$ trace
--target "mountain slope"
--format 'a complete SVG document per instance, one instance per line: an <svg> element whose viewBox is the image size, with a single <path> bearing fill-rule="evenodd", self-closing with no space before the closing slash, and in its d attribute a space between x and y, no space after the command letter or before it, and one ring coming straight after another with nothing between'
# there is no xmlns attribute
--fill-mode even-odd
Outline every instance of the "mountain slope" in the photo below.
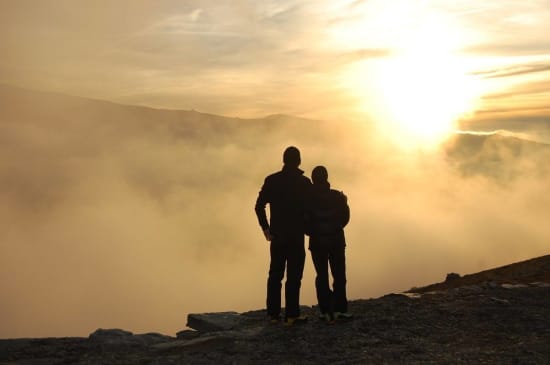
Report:
<svg viewBox="0 0 550 365"><path fill-rule="evenodd" d="M466 275L461 277L451 276L444 282L439 283L419 288L410 289L410 292L417 293L425 293L433 291L438 291L467 286L472 285L478 285L486 283L503 284L503 283L528 285L532 283L541 282L550 283L550 255L544 256L483 271L478 273Z"/></svg>
<svg viewBox="0 0 550 365"><path fill-rule="evenodd" d="M484 176L503 184L509 183L521 177L538 177L547 176L550 171L550 166L547 162L550 158L550 145L497 134L485 134L481 135L464 133L455 135L444 145L447 161L465 177Z"/></svg>

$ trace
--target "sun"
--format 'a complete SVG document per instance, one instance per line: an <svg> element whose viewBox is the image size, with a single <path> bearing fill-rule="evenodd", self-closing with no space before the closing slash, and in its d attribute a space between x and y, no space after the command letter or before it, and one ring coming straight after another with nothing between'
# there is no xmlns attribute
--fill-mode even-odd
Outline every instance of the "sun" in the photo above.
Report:
<svg viewBox="0 0 550 365"><path fill-rule="evenodd" d="M454 131L456 122L460 117L473 111L480 94L479 82L472 76L470 60L461 53L469 35L456 19L443 11L429 6L430 2L384 2L375 0L358 22L345 28L341 28L334 34L341 42L356 43L362 42L370 48L374 47L388 50L386 56L359 62L348 68L344 76L346 85L361 105L360 110L374 119L382 132L404 146L410 147L436 145Z"/></svg>
<svg viewBox="0 0 550 365"><path fill-rule="evenodd" d="M431 49L427 49L420 51L422 47L416 46L413 52L402 52L381 62L372 81L376 96L376 114L385 132L411 144L431 145L436 144L455 130L455 125L459 118L465 114L469 113L474 109L476 97L476 91L475 81L464 68L464 64L460 57L451 53L438 53Z"/></svg>

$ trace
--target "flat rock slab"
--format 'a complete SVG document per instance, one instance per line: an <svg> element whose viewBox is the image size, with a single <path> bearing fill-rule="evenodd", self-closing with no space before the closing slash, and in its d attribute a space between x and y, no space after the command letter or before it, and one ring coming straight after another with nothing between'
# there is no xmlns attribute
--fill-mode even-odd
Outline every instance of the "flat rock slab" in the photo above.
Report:
<svg viewBox="0 0 550 365"><path fill-rule="evenodd" d="M171 351L181 349L191 349L194 351L201 351L218 350L224 347L233 345L235 339L230 336L227 336L219 334L215 334L211 335L204 336L190 340L179 340L153 345L152 348L158 351Z"/></svg>
<svg viewBox="0 0 550 365"><path fill-rule="evenodd" d="M247 323L249 319L235 312L218 312L214 313L188 314L187 326L198 331L204 332L223 331L234 329L241 327Z"/></svg>
<svg viewBox="0 0 550 365"><path fill-rule="evenodd" d="M145 346L169 341L174 339L172 337L156 333L134 334L131 332L120 329L97 329L96 331L89 335L89 340L93 343L97 343L105 345L145 345Z"/></svg>

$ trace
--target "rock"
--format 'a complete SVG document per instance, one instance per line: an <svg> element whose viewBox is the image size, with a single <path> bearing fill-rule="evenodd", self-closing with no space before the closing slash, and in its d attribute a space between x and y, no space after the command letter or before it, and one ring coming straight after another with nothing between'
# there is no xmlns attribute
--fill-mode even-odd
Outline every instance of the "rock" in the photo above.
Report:
<svg viewBox="0 0 550 365"><path fill-rule="evenodd" d="M173 341L166 343L162 343L152 346L155 350L164 352L165 351L170 351L176 349L185 349L183 348L191 349L195 351L206 351L218 350L221 348L227 347L233 344L234 338L231 336L223 334L214 334L196 338L191 340L181 340Z"/></svg>
<svg viewBox="0 0 550 365"><path fill-rule="evenodd" d="M402 293L398 293L398 295L402 295L409 298L413 299L417 299L421 297L422 295L422 294L411 292L404 292Z"/></svg>
<svg viewBox="0 0 550 365"><path fill-rule="evenodd" d="M539 287L550 287L550 283L542 282L533 282L528 285Z"/></svg>
<svg viewBox="0 0 550 365"><path fill-rule="evenodd" d="M469 286L465 286L458 288L462 291L472 293L479 293L483 292L483 288L479 285L467 285Z"/></svg>
<svg viewBox="0 0 550 365"><path fill-rule="evenodd" d="M188 340L193 339L199 336L200 334L200 332L192 330L183 330L176 333L176 335L177 339L182 340Z"/></svg>
<svg viewBox="0 0 550 365"><path fill-rule="evenodd" d="M314 319L301 326L286 326L282 323L272 324L266 321L265 309L238 314L234 312L197 314L190 316L190 324L209 331L185 330L178 332L178 339L156 333L135 334L119 329L99 329L86 338L53 338L0 340L0 364L249 364L317 364L321 363L414 364L450 363L471 364L548 364L550 359L550 287L542 283L550 283L550 269L547 274L525 281L493 279L484 274L480 280L470 280L467 275L447 286L430 286L417 298L412 299L410 295L392 294L373 299L349 300L349 311L355 315L353 321L339 321L331 325ZM302 310L304 315L315 318L318 312L316 307Z"/></svg>
<svg viewBox="0 0 550 365"><path fill-rule="evenodd" d="M455 280L460 279L461 276L457 273L448 273L446 276L445 282L450 282Z"/></svg>
<svg viewBox="0 0 550 365"><path fill-rule="evenodd" d="M495 297L490 297L490 301L491 300L495 302L504 304L508 304L510 303L509 300L497 298Z"/></svg>
<svg viewBox="0 0 550 365"><path fill-rule="evenodd" d="M137 345L148 346L159 343L173 340L173 337L168 336L157 333L148 333L135 335L131 332L120 329L99 329L89 335L90 342L105 345Z"/></svg>
<svg viewBox="0 0 550 365"><path fill-rule="evenodd" d="M509 284L505 283L501 285L501 286L506 289L513 289L524 288L528 287L527 285L523 284Z"/></svg>
<svg viewBox="0 0 550 365"><path fill-rule="evenodd" d="M493 281L488 281L484 283L487 288L492 288L492 289L500 287L500 286L497 282Z"/></svg>
<svg viewBox="0 0 550 365"><path fill-rule="evenodd" d="M263 311L252 311L245 314L224 313L196 315L202 319L222 318L236 322L233 329L207 332L185 330L178 333L178 339L156 333L135 334L119 329L99 329L87 338L59 338L0 340L0 364L179 364L309 364L330 363L343 364L354 363L413 364L450 363L473 364L546 364L550 358L550 305L550 288L531 285L513 290L485 285L478 285L459 289L442 291L435 295L422 295L415 299L399 294L393 294L374 299L349 301L349 311L355 315L354 321L339 321L332 325L313 319L303 325L288 327L281 323L273 325L268 322ZM312 308L302 314L316 318L317 308Z"/></svg>
<svg viewBox="0 0 550 365"><path fill-rule="evenodd" d="M97 342L107 344L118 344L132 342L133 338L133 333L131 332L120 329L100 329L102 328L96 330L96 331L89 335L89 340L93 342Z"/></svg>
<svg viewBox="0 0 550 365"><path fill-rule="evenodd" d="M236 328L245 324L248 320L246 317L242 316L236 312L220 312L216 313L188 314L187 326L201 332L208 332L228 330Z"/></svg>
<svg viewBox="0 0 550 365"><path fill-rule="evenodd" d="M165 335L158 333L147 333L143 334L140 334L132 336L138 341L143 344L148 346L173 340L174 338L170 336Z"/></svg>

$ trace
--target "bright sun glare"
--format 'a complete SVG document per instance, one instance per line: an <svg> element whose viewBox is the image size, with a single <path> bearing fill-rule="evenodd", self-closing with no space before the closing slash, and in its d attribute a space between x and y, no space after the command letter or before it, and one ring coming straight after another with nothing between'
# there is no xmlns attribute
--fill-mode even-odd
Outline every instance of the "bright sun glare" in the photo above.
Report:
<svg viewBox="0 0 550 365"><path fill-rule="evenodd" d="M397 139L402 146L430 146L438 143L452 132L459 117L473 111L478 93L475 79L468 72L467 58L457 53L465 40L466 34L450 16L426 7L426 2L403 2L402 7L396 10L395 2L375 2L376 6L368 11L364 19L347 29L339 29L337 36L341 39L359 41L358 35L363 34L368 42L389 49L389 55L374 61L368 60L347 71L347 83L363 104L363 111L374 117L385 134ZM361 24L368 24L362 29Z"/></svg>

